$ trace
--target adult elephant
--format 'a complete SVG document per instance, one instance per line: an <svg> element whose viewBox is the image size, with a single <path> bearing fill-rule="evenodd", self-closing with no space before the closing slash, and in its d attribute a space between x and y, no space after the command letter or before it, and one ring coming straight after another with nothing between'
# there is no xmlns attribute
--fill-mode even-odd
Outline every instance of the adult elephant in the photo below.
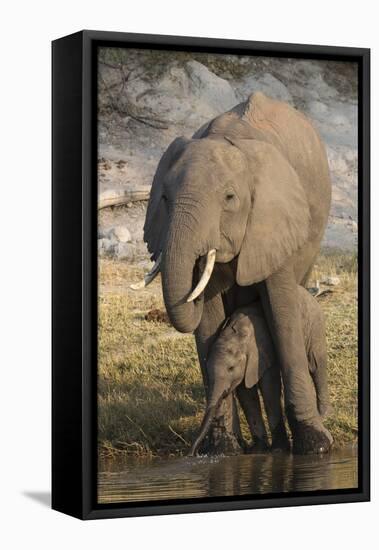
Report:
<svg viewBox="0 0 379 550"><path fill-rule="evenodd" d="M169 147L161 159L154 178L144 229L144 238L156 264L148 280L161 269L164 300L171 323L179 331L186 333L194 332L205 385L207 390L206 358L210 347L225 319L236 308L260 298L280 361L285 394L286 410L293 437L293 451L300 453L318 452L329 449L332 439L320 418L309 372L298 303L296 285L305 283L318 253L330 209L331 187L327 158L324 147L317 133L307 118L288 104L270 99L261 93L255 93L247 100L203 127L190 139L178 138ZM226 401L213 428L213 451L224 452L238 451L240 440L235 404L231 395Z"/></svg>

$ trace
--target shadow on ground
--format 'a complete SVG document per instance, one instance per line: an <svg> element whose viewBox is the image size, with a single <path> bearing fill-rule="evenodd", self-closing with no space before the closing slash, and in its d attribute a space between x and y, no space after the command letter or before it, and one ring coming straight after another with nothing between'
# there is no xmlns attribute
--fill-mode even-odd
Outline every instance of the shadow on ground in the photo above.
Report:
<svg viewBox="0 0 379 550"><path fill-rule="evenodd" d="M51 505L51 493L46 491L24 491L22 494L26 497L44 506L50 507Z"/></svg>

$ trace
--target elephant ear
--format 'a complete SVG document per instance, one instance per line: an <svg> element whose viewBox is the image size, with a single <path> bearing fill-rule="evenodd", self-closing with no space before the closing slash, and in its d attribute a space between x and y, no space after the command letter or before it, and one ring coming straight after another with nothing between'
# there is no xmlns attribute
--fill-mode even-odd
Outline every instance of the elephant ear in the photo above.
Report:
<svg viewBox="0 0 379 550"><path fill-rule="evenodd" d="M245 374L245 386L248 388L255 386L263 376L266 370L275 364L275 352L272 345L272 342L267 331L267 324L262 311L255 309L246 310L246 319L249 319L248 330L242 336L247 338L247 342L246 346L247 354Z"/></svg>
<svg viewBox="0 0 379 550"><path fill-rule="evenodd" d="M148 205L144 227L144 240L151 255L151 259L155 262L163 248L167 232L168 218L167 206L163 196L164 180L167 173L179 157L185 146L189 141L181 137L174 140L163 155L158 165L153 181Z"/></svg>
<svg viewBox="0 0 379 550"><path fill-rule="evenodd" d="M275 368L274 362L271 353L267 350L259 348L252 353L248 353L247 359L245 375L245 386L248 388L255 386L262 378L267 369L271 368Z"/></svg>
<svg viewBox="0 0 379 550"><path fill-rule="evenodd" d="M254 339L254 343L251 344L251 348L247 356L245 375L245 384L246 388L250 388L254 386L258 383L260 378L259 371L259 352Z"/></svg>
<svg viewBox="0 0 379 550"><path fill-rule="evenodd" d="M241 150L246 157L250 174L252 204L238 260L237 273L237 283L241 286L246 286L263 280L280 268L286 260L306 242L309 233L310 215L307 199L301 182L296 172L282 154L272 145L261 141L250 139L237 139L232 138L230 142Z"/></svg>

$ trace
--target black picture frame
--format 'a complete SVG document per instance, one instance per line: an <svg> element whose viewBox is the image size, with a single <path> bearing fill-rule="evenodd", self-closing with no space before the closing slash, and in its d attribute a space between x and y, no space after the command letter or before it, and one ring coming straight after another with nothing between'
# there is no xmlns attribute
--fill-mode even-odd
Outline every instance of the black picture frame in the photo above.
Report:
<svg viewBox="0 0 379 550"><path fill-rule="evenodd" d="M53 121L52 125L53 237L52 346L52 508L81 519L88 519L289 506L366 501L370 499L370 197L370 49L260 42L233 40L135 34L85 30L52 42L52 67ZM359 487L355 489L247 496L162 501L105 505L96 503L97 448L96 407L97 323L97 160L96 48L106 45L125 47L259 55L358 62L359 69L359 163L359 198L358 202L359 236L358 250L359 268Z"/></svg>

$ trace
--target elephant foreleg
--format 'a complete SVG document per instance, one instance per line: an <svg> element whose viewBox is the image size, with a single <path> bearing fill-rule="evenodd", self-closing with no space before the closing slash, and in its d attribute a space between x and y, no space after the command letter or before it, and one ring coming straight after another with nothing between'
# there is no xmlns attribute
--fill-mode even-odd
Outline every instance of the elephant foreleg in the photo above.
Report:
<svg viewBox="0 0 379 550"><path fill-rule="evenodd" d="M259 385L263 399L266 413L270 429L272 442L271 445L272 450L282 450L287 451L290 447L284 420L281 399L281 380L279 367L278 365L274 365L265 372L259 383Z"/></svg>
<svg viewBox="0 0 379 550"><path fill-rule="evenodd" d="M263 418L257 387L247 388L242 384L237 389L237 395L247 421L253 440L253 444L249 451L252 452L260 452L269 450L269 445L267 433Z"/></svg>
<svg viewBox="0 0 379 550"><path fill-rule="evenodd" d="M301 318L298 301L297 284L293 270L292 265L288 265L269 277L260 286L261 301L279 358L284 388L286 411L293 437L293 451L301 454L327 452L332 442L332 437L323 425L318 411L315 393L309 371L308 361L301 323Z"/></svg>

